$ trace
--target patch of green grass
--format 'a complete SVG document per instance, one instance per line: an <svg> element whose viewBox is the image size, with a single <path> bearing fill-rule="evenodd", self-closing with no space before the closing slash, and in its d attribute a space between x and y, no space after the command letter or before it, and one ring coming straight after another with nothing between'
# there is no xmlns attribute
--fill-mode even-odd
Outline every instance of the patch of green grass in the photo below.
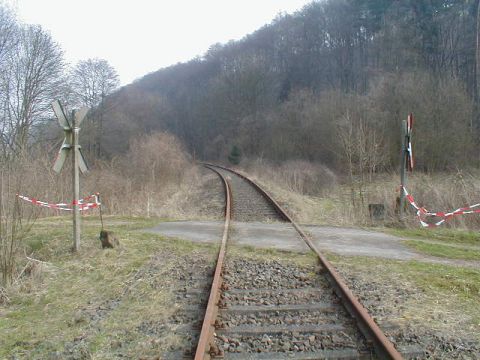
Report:
<svg viewBox="0 0 480 360"><path fill-rule="evenodd" d="M436 293L443 293L457 296L464 300L470 301L478 306L480 302L480 270L461 267L432 264L428 264L416 261L410 261L407 265L405 274L424 289Z"/></svg>
<svg viewBox="0 0 480 360"><path fill-rule="evenodd" d="M434 244L426 242L415 240L407 240L402 242L403 243L422 253L429 255L438 257L454 259L473 260L480 260L480 251L476 250L459 248L451 246L438 244Z"/></svg>
<svg viewBox="0 0 480 360"><path fill-rule="evenodd" d="M389 228L384 230L393 235L405 238L411 238L428 239L459 244L480 245L480 233L478 232L462 230L442 228L429 228L407 229L395 229Z"/></svg>
<svg viewBox="0 0 480 360"><path fill-rule="evenodd" d="M328 258L334 263L341 262L345 262L359 270L371 272L376 269L384 269L383 273L390 278L396 278L400 277L412 281L427 291L432 291L435 293L438 291L461 297L465 299L480 303L480 269L468 268L466 267L427 263L415 260L409 261L405 261L358 256L354 257L348 257L328 254Z"/></svg>
<svg viewBox="0 0 480 360"><path fill-rule="evenodd" d="M50 217L38 219L32 229L32 230L24 240L28 253L34 252L38 259L43 260L71 255L72 239L71 217ZM106 230L113 230L120 238L123 236L129 237L128 232L141 229L152 227L162 221L163 219L134 217L130 218L109 216L104 219L104 226ZM100 245L98 238L101 228L101 224L98 217L86 216L81 219L82 232L80 245L82 249L89 249Z"/></svg>

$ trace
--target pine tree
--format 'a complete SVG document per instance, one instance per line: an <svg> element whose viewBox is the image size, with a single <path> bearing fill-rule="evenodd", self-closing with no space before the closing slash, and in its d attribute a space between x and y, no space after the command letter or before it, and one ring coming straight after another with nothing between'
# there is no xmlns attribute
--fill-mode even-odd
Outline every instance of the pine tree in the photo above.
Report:
<svg viewBox="0 0 480 360"><path fill-rule="evenodd" d="M238 165L240 163L241 157L241 152L239 148L235 145L234 145L228 157L229 162L234 165Z"/></svg>

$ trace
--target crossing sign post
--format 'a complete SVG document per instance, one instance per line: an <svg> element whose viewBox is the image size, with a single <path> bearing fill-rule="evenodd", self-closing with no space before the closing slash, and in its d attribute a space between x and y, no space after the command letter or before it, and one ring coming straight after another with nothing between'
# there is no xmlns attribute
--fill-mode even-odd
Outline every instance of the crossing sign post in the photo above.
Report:
<svg viewBox="0 0 480 360"><path fill-rule="evenodd" d="M68 118L60 102L58 100L52 103L52 107L60 125L63 129L65 133L65 137L52 169L59 174L70 152L72 155L72 168L73 212L73 250L78 252L80 245L80 223L79 196L80 190L79 171L86 173L88 169L79 144L79 126L88 112L88 108L84 107L76 111L72 111L70 118Z"/></svg>

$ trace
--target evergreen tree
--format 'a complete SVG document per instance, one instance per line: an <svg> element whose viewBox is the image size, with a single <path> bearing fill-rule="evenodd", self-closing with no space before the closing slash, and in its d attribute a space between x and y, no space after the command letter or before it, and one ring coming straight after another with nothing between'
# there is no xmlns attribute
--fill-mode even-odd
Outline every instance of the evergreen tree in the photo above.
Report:
<svg viewBox="0 0 480 360"><path fill-rule="evenodd" d="M238 165L240 163L241 157L241 152L239 148L235 145L234 145L228 157L229 162L234 165Z"/></svg>

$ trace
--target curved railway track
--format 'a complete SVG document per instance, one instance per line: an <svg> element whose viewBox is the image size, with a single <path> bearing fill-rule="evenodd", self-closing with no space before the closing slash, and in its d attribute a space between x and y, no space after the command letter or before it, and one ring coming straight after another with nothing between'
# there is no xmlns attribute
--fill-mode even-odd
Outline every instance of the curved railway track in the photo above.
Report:
<svg viewBox="0 0 480 360"><path fill-rule="evenodd" d="M225 187L226 201L224 230L207 306L195 355L195 360L216 358L277 360L286 359L357 359L361 358L402 359L401 355L387 338L348 288L333 267L319 251L309 237L273 199L259 186L244 175L229 169L209 164L204 165L219 175ZM250 263L244 260L226 258L226 254L231 218L241 221L261 220L266 221L282 221L291 223L299 235L317 255L322 271L313 278L306 276L298 268L278 263Z"/></svg>

